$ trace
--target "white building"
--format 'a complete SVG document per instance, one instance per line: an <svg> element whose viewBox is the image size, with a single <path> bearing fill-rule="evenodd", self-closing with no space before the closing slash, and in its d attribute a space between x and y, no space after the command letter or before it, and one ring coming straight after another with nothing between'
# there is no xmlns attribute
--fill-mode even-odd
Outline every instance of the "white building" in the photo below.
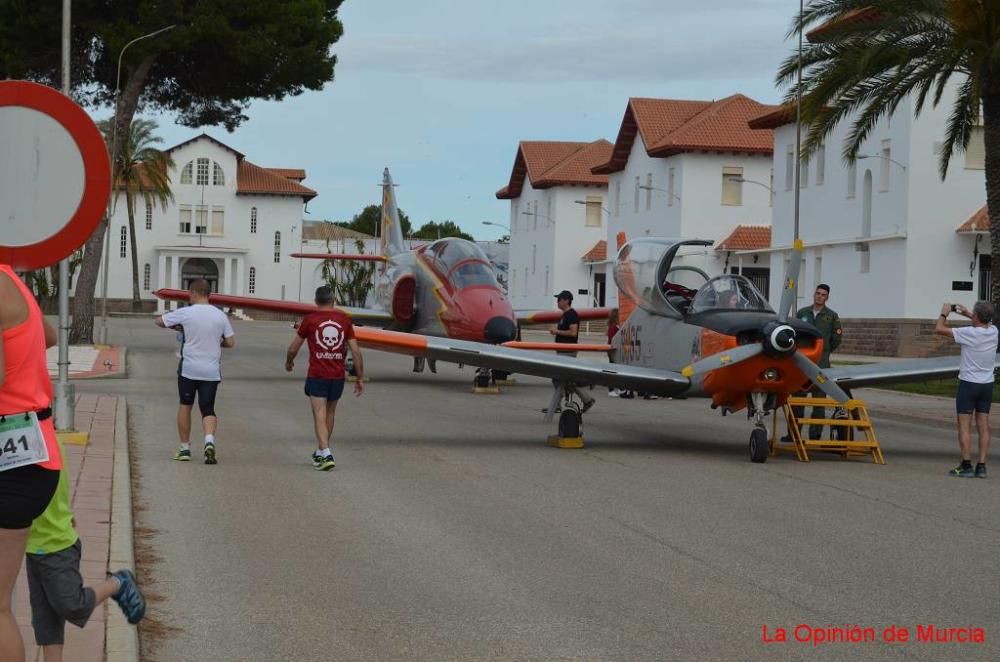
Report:
<svg viewBox="0 0 1000 662"><path fill-rule="evenodd" d="M607 258L614 260L620 232L628 239L649 235L714 240L718 245L743 226L770 226L771 215L769 184L772 176L772 137L748 129L747 120L774 108L737 94L718 101L630 98L609 160L593 169L594 173L608 175L609 221ZM732 267L728 252L709 248L688 256L684 262L714 275ZM617 289L609 288L608 305L617 305ZM766 265L754 266L762 280L766 282Z"/></svg>
<svg viewBox="0 0 1000 662"><path fill-rule="evenodd" d="M914 321L932 323L943 301L971 304L978 298L989 298L990 251L985 211L984 150L982 128L975 131L968 152L954 154L945 180L939 175L939 156L958 81L951 82L936 109L926 103L919 118L914 118L912 96L890 117L879 122L859 150L859 159L846 165L841 153L851 120L839 124L816 153L801 165L799 233L806 247L800 278L799 305L809 304L814 287L823 281L831 286L830 306L843 318L859 320L857 330L845 329L845 346L855 350L910 355L933 353L938 344L933 338L913 340L921 331ZM752 127L773 131L776 172L772 246L759 255L768 255L773 269L786 269L794 232L795 110L779 109L750 121ZM772 279L770 299L779 300L780 279ZM874 320L878 320L884 332L873 338ZM867 342L870 346L851 346L853 330L854 342Z"/></svg>
<svg viewBox="0 0 1000 662"><path fill-rule="evenodd" d="M589 143L579 142L523 141L519 145L508 184L496 193L497 198L511 201L510 224L510 254L508 293L515 310L554 308L554 294L567 289L574 293L576 307L603 305L607 278L603 264L597 271L583 261L583 256L606 238L606 206L607 176L591 173L591 168L608 160L612 146L605 139Z"/></svg>

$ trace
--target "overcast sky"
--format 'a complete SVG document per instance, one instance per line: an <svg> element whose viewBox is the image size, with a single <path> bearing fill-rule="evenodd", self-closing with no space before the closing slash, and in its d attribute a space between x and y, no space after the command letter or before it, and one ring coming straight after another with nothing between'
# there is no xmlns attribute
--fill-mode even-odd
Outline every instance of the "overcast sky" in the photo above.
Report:
<svg viewBox="0 0 1000 662"><path fill-rule="evenodd" d="M796 45L784 37L799 6L794 0L488 0L346 0L340 11L345 36L333 47L338 57L334 80L323 89L277 103L256 103L249 109L250 120L232 134L211 126L203 130L263 166L306 168L308 185L320 193L310 204L308 219L347 220L368 204L378 204L382 168L388 166L397 184L398 203L417 226L428 220L453 220L477 238L492 239L505 231L482 225L482 221L509 222L509 202L495 200L495 191L507 183L519 140L614 141L629 96L714 100L739 92L765 103L777 103L781 94L772 84L778 64ZM168 146L188 139L198 132L173 124L173 117L162 117L160 133Z"/></svg>

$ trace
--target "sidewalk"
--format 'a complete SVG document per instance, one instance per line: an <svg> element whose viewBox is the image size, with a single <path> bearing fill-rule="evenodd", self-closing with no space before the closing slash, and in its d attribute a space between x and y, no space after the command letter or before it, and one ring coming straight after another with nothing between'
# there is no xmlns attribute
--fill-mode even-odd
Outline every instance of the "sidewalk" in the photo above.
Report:
<svg viewBox="0 0 1000 662"><path fill-rule="evenodd" d="M89 433L88 445L64 444L64 458L70 484L72 508L82 545L81 571L87 586L104 580L110 565L133 567L132 553L131 508L127 447L127 429L124 397L87 394L77 397L75 420L78 430ZM138 659L138 642L135 628L126 623L116 603L109 601L97 609L84 629L67 624L63 659L82 662L126 661ZM14 610L25 644L27 661L42 660L41 650L36 647L30 621L29 593L23 567L16 584Z"/></svg>
<svg viewBox="0 0 1000 662"><path fill-rule="evenodd" d="M108 377L122 378L126 377L126 348L122 346L94 345L70 345L69 350L69 379L110 378ZM58 374L58 346L53 346L47 350L46 357L50 377L56 378Z"/></svg>

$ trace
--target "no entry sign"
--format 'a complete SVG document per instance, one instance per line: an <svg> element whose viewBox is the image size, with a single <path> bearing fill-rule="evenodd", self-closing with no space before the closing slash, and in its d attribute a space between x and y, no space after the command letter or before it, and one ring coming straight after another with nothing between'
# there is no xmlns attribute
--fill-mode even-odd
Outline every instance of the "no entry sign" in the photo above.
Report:
<svg viewBox="0 0 1000 662"><path fill-rule="evenodd" d="M60 92L46 86L22 81L0 81L0 261L22 270L36 269L57 263L86 242L105 212L110 191L110 164L106 146L99 130L84 110Z"/></svg>

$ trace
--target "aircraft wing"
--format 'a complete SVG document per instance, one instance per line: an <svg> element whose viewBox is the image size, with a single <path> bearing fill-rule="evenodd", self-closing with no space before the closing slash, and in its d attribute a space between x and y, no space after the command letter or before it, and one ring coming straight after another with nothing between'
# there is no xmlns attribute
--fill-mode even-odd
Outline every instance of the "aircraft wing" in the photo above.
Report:
<svg viewBox="0 0 1000 662"><path fill-rule="evenodd" d="M287 301L228 295L212 293L209 297L210 304L228 307L284 313L303 316L316 311L317 307L311 304ZM387 311L355 307L338 306L337 308L351 316L353 322L361 324L370 324L374 326L383 326L393 323L393 318ZM168 289L161 289L154 292L157 297L166 300L182 301L187 302L189 298L189 292L184 290Z"/></svg>
<svg viewBox="0 0 1000 662"><path fill-rule="evenodd" d="M514 311L518 322L523 325L542 324L554 324L559 322L562 317L563 312L559 310L548 310L544 311ZM607 320L612 309L604 307L605 308L587 308L575 309L581 321L603 320Z"/></svg>
<svg viewBox="0 0 1000 662"><path fill-rule="evenodd" d="M316 259L336 261L365 261L386 262L387 258L381 255L361 254L314 253L291 253L291 257L307 259Z"/></svg>
<svg viewBox="0 0 1000 662"><path fill-rule="evenodd" d="M584 384L595 384L629 389L669 396L680 395L690 388L690 381L678 373L635 366L589 361L569 356L544 354L531 350L518 349L459 340L360 327L354 330L361 346L382 351L424 357L436 360L550 378L562 379Z"/></svg>
<svg viewBox="0 0 1000 662"><path fill-rule="evenodd" d="M853 388L947 378L958 376L960 360L958 356L950 356L924 359L919 359L835 367L824 369L824 374L842 387ZM1000 354L994 366L1000 368Z"/></svg>

